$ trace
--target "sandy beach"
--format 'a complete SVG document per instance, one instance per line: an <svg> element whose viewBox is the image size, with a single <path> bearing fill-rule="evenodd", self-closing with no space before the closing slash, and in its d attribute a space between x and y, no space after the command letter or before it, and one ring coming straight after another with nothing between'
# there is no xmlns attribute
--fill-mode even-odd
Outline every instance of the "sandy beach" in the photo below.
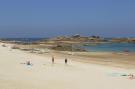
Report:
<svg viewBox="0 0 135 89"><path fill-rule="evenodd" d="M64 63L64 57L61 57L60 55L55 58L55 62L53 65L51 62L51 54L46 56L42 56L30 53L25 52L20 50L14 49L11 50L10 45L7 45L7 47L2 47L2 42L0 45L0 89L135 89L135 81L134 77L129 76L131 75L135 75L135 69L131 69L121 68L117 67L100 65L92 63L87 63L79 61L75 61L74 57L72 60L72 56L68 58L68 63L66 66ZM25 65L26 61L30 61L33 65ZM91 57L94 58L94 56ZM97 59L96 56L95 59ZM77 57L80 58L82 57Z"/></svg>

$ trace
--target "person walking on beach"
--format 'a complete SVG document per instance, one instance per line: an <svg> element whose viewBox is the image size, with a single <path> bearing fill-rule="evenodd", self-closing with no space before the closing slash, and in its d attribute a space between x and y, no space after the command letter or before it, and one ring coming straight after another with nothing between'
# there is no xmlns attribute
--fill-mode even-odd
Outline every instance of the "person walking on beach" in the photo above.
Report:
<svg viewBox="0 0 135 89"><path fill-rule="evenodd" d="M54 57L52 57L52 64L54 64Z"/></svg>
<svg viewBox="0 0 135 89"><path fill-rule="evenodd" d="M66 65L68 61L66 57L65 59L65 63Z"/></svg>

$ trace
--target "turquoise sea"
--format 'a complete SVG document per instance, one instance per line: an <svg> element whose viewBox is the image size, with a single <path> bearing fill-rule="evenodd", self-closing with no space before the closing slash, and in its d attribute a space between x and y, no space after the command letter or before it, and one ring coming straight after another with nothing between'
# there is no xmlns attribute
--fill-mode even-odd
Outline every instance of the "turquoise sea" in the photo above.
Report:
<svg viewBox="0 0 135 89"><path fill-rule="evenodd" d="M126 51L131 52L135 52L135 43L103 43L99 44L90 44L86 46L84 46L82 47L88 51L92 51L97 52L97 51L104 52L122 52Z"/></svg>

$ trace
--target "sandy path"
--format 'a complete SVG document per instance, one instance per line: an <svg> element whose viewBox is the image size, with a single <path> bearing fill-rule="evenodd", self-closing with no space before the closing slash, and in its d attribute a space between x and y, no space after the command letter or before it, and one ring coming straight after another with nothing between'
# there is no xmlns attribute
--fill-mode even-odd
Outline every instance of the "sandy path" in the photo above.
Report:
<svg viewBox="0 0 135 89"><path fill-rule="evenodd" d="M129 70L116 68L103 66L99 65L89 64L78 62L72 61L70 60L68 65L64 65L64 60L56 60L56 62L53 66L51 63L51 57L45 57L32 54L30 54L17 50L13 50L11 51L8 47L4 47L0 46L0 89L135 89L135 78L134 80L128 79L128 77L127 76L123 77L118 75L125 74L131 74L129 73L135 74L135 70ZM28 66L24 64L20 64L25 62L30 59L33 64L33 66Z"/></svg>

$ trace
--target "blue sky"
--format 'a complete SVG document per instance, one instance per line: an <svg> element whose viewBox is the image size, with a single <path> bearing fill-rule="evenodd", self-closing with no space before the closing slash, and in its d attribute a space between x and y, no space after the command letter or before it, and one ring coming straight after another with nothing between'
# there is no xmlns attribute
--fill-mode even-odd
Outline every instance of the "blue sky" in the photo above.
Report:
<svg viewBox="0 0 135 89"><path fill-rule="evenodd" d="M91 35L99 35L105 37L135 37L135 0L1 0L0 3L0 37L51 37L59 35L65 35L80 34L88 36Z"/></svg>

